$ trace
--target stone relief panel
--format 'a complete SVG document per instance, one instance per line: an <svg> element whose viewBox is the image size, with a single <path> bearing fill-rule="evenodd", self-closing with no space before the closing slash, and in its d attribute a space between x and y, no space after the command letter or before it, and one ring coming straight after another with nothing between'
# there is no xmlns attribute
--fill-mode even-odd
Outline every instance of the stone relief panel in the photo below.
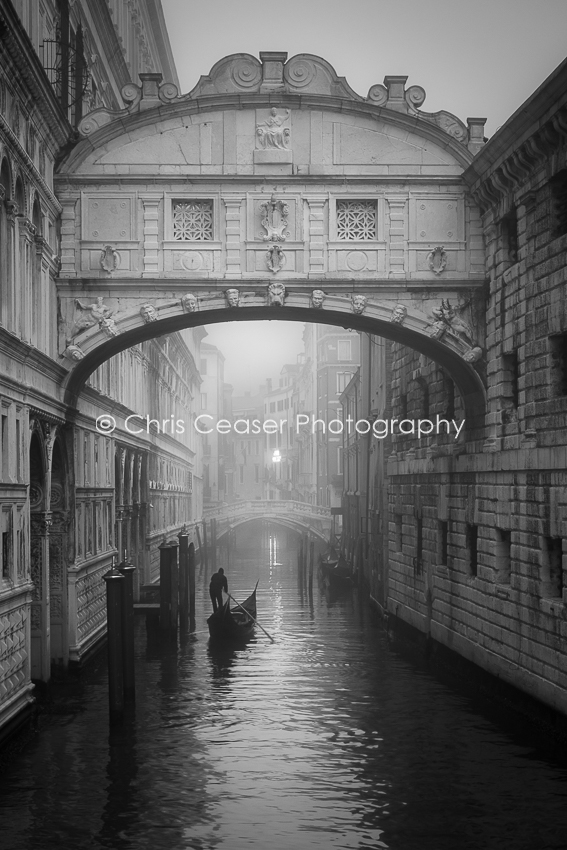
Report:
<svg viewBox="0 0 567 850"><path fill-rule="evenodd" d="M26 670L28 665L28 643L26 635L27 630L28 614L24 607L0 613L0 705L9 703L20 688L26 684L27 680Z"/></svg>
<svg viewBox="0 0 567 850"><path fill-rule="evenodd" d="M447 243L462 241L464 237L464 200L456 196L434 197L424 195L420 197L413 197L410 201L410 241L434 243L433 247Z"/></svg>
<svg viewBox="0 0 567 850"><path fill-rule="evenodd" d="M118 195L95 195L88 196L83 193L81 201L82 216L81 223L81 233L83 242L94 242L114 245L112 244L120 242L131 242L136 238L135 207L135 197L122 194Z"/></svg>

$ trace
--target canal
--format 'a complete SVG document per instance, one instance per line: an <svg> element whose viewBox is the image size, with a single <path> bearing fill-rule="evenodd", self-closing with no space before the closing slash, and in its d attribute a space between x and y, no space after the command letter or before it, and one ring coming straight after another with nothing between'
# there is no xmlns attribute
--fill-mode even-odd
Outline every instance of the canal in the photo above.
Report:
<svg viewBox="0 0 567 850"><path fill-rule="evenodd" d="M298 577L296 551L279 536L265 531L263 539L248 536L226 566L230 591L242 601L258 579L258 616L275 640L273 644L260 632L245 648L216 650L209 646L205 620L210 608L206 574L197 575L197 635L178 644L161 644L146 632L145 617L137 617L136 713L111 735L108 730L105 653L97 657L80 679L57 688L41 719L40 731L2 767L0 779L0 846L5 850L113 848L163 850L317 850L321 848L389 848L393 850L549 850L567 847L567 770L560 760L545 756L525 738L489 718L480 705L439 681L390 646L381 621L353 591L334 595L315 578L312 593Z"/></svg>

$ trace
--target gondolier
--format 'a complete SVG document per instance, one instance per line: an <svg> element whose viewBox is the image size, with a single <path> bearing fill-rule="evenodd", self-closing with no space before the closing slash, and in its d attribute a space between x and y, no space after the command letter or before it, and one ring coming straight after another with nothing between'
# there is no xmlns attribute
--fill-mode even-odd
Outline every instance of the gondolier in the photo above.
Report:
<svg viewBox="0 0 567 850"><path fill-rule="evenodd" d="M217 609L222 609L223 605L222 591L228 594L228 588L227 579L224 573L224 569L221 567L212 577L210 583L209 590L214 612L216 613Z"/></svg>

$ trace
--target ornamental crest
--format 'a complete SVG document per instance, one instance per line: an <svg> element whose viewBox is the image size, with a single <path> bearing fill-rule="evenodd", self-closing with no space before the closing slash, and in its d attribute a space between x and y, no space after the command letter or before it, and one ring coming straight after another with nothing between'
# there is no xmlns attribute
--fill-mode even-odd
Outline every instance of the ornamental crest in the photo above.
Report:
<svg viewBox="0 0 567 850"><path fill-rule="evenodd" d="M282 242L290 235L287 230L289 209L287 203L277 199L274 193L269 200L259 205L263 216L261 222L267 234L262 234L263 241Z"/></svg>

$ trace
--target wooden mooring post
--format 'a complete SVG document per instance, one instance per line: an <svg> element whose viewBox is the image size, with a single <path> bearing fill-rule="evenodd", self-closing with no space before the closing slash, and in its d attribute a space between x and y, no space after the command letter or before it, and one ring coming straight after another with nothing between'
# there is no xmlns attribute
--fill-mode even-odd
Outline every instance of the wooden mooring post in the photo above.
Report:
<svg viewBox="0 0 567 850"><path fill-rule="evenodd" d="M124 578L122 585L121 604L122 634L123 669L123 680L124 698L126 702L134 702L135 698L134 625L134 574L136 570L135 565L126 559L116 568Z"/></svg>
<svg viewBox="0 0 567 850"><path fill-rule="evenodd" d="M161 630L169 630L170 626L171 583L170 560L170 546L164 541L159 545L160 557L160 614L159 621Z"/></svg>
<svg viewBox="0 0 567 850"><path fill-rule="evenodd" d="M193 544L190 544L188 551L188 571L189 593L189 624L190 632L194 632L196 630L195 607L195 548Z"/></svg>
<svg viewBox="0 0 567 850"><path fill-rule="evenodd" d="M178 629L179 611L179 577L178 554L179 544L177 540L170 540L168 544L170 549L170 558L169 562L170 576L170 630L172 638L176 637Z"/></svg>
<svg viewBox="0 0 567 850"><path fill-rule="evenodd" d="M124 712L124 663L122 625L122 589L125 579L121 572L114 566L103 576L106 586L107 621L108 674L109 690L109 720L111 725L122 721Z"/></svg>
<svg viewBox="0 0 567 850"><path fill-rule="evenodd" d="M309 591L312 595L313 587L314 560L314 547L315 545L312 539L309 544L309 562L308 583Z"/></svg>
<svg viewBox="0 0 567 850"><path fill-rule="evenodd" d="M179 546L179 621L180 631L183 633L187 632L189 625L189 562L188 564L189 556L188 552L189 546L189 539L188 530L185 525L178 534Z"/></svg>

